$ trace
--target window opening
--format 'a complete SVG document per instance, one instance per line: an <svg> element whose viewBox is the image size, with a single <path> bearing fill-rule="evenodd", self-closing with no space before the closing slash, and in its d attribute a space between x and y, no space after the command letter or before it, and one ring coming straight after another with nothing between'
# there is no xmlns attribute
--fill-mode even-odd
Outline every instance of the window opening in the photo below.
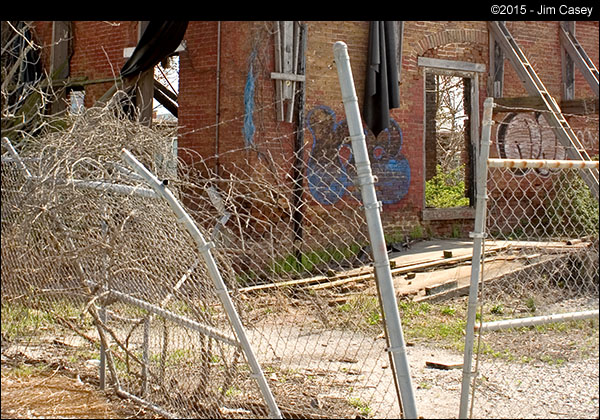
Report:
<svg viewBox="0 0 600 420"><path fill-rule="evenodd" d="M179 89L179 54L175 54L167 57L154 68L154 79L159 82L169 91L170 91L173 97L177 97ZM177 119L170 111L157 100L153 98L153 108L154 120L167 121L176 121Z"/></svg>
<svg viewBox="0 0 600 420"><path fill-rule="evenodd" d="M69 93L69 113L76 115L83 113L85 108L84 104L85 96L85 90L81 89L72 89Z"/></svg>
<svg viewBox="0 0 600 420"><path fill-rule="evenodd" d="M438 74L427 71L425 79L426 86L425 115L425 182L425 206L433 208L461 207L472 206L474 202L473 177L473 148L471 140L470 118L471 112L471 79L467 77L445 74Z"/></svg>

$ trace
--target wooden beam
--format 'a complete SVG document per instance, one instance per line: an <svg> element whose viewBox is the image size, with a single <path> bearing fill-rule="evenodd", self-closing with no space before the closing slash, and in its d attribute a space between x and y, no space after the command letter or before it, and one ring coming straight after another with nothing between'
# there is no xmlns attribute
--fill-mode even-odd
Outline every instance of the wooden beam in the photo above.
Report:
<svg viewBox="0 0 600 420"><path fill-rule="evenodd" d="M171 100L171 98L166 95L162 89L158 88L153 90L154 98L162 105L172 114L176 117L178 117L178 107L177 103Z"/></svg>
<svg viewBox="0 0 600 420"><path fill-rule="evenodd" d="M599 113L599 98L585 98L583 99L563 100L560 104L563 113L566 114L584 115L597 114Z"/></svg>
<svg viewBox="0 0 600 420"><path fill-rule="evenodd" d="M495 103L494 112L533 112L537 111L540 112L547 111L542 98L535 96L528 96L526 97L517 97L495 98ZM581 99L565 100L560 102L561 111L565 114L584 115L598 114L599 106L599 102L598 98L585 98Z"/></svg>
<svg viewBox="0 0 600 420"><path fill-rule="evenodd" d="M171 90L169 89L160 82L158 80L154 80L154 88L160 90L162 94L163 94L174 102L177 103L178 99L178 95Z"/></svg>
<svg viewBox="0 0 600 420"><path fill-rule="evenodd" d="M573 34L562 26L561 25L559 32L561 44L573 61L577 66L596 95L599 96L599 88L598 71L593 62L586 53Z"/></svg>
<svg viewBox="0 0 600 420"><path fill-rule="evenodd" d="M501 47L500 46L492 33L490 33L489 40L490 43L489 48L490 54L489 77L488 79L490 95L495 98L499 98L503 96L504 63L505 57Z"/></svg>
<svg viewBox="0 0 600 420"><path fill-rule="evenodd" d="M136 80L136 106L138 110L140 123L151 127L152 121L153 104L154 92L154 68L152 68L143 72ZM143 33L148 25L149 21L139 21L138 43Z"/></svg>
<svg viewBox="0 0 600 420"><path fill-rule="evenodd" d="M433 69L449 70L454 71L473 72L477 72L481 73L485 72L486 68L484 64L468 62L448 60L438 59L426 57L418 57L418 66L427 67Z"/></svg>
<svg viewBox="0 0 600 420"><path fill-rule="evenodd" d="M276 20L275 25L276 29L274 35L274 51L275 67L276 73L282 73L283 68L282 63L281 49L282 39L281 27L280 23ZM284 115L283 89L283 85L282 81L276 79L275 82L276 107L277 119L279 121L283 121Z"/></svg>
<svg viewBox="0 0 600 420"><path fill-rule="evenodd" d="M305 77L304 75L300 75L289 73L282 73L272 72L271 74L271 78L277 80L286 80L298 82L303 82L305 81Z"/></svg>
<svg viewBox="0 0 600 420"><path fill-rule="evenodd" d="M575 99L575 65L571 56L565 48L563 39L561 39L561 61L563 96L566 100L571 100ZM564 31L575 34L575 21L564 21L559 23Z"/></svg>
<svg viewBox="0 0 600 420"><path fill-rule="evenodd" d="M68 77L70 73L70 68L69 64L72 50L71 43L72 36L71 21L52 21L52 40L50 64L50 71L51 79L64 79ZM67 108L67 101L66 90L62 89L57 92L57 96L51 105L50 113L54 114L64 112Z"/></svg>

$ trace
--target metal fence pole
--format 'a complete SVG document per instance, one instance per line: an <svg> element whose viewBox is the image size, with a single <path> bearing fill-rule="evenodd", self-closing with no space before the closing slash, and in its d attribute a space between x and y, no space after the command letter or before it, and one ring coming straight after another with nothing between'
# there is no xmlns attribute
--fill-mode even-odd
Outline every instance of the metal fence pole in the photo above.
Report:
<svg viewBox="0 0 600 420"><path fill-rule="evenodd" d="M166 183L162 182L142 165L128 150L122 149L122 159L139 175L143 177L145 181L149 183L154 190L166 200L178 219L186 228L194 240L207 265L207 269L215 285L215 291L222 303L232 327L243 350L252 373L252 377L256 380L262 394L273 418L283 418L275 401L266 379L247 338L242 323L230 297L225 284L210 250L214 246L211 242L207 242L195 223L170 190L166 187Z"/></svg>
<svg viewBox="0 0 600 420"><path fill-rule="evenodd" d="M101 339L100 344L100 352L99 375L99 386L101 390L105 390L106 386L106 350ZM103 323L107 323L107 315L105 307L100 307L98 311L100 319Z"/></svg>
<svg viewBox="0 0 600 420"><path fill-rule="evenodd" d="M387 350L391 353L397 382L399 387L401 407L405 418L417 418L417 413L402 329L390 268L380 215L381 204L377 199L363 128L346 44L340 41L335 43L333 48L342 94L357 173L358 183L360 187L374 260L373 264L379 289L390 346Z"/></svg>
<svg viewBox="0 0 600 420"><path fill-rule="evenodd" d="M482 125L481 145L477 163L476 208L474 230L470 235L473 239L473 251L469 292L464 357L459 414L459 418L467 418L468 398L472 374L472 362L477 304L477 298L480 274L483 241L485 234L485 217L487 193L486 183L487 177L487 161L489 154L493 104L493 98L487 98L484 103L484 109Z"/></svg>

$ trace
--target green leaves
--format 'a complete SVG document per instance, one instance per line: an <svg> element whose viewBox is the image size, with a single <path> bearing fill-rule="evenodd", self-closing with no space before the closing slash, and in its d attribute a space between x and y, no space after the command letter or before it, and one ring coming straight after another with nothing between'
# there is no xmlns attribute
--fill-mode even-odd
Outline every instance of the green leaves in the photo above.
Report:
<svg viewBox="0 0 600 420"><path fill-rule="evenodd" d="M443 208L469 206L469 200L465 195L465 185L463 176L464 172L464 165L456 168L446 173L442 171L441 165L437 165L437 170L436 175L426 182L425 195L427 207Z"/></svg>

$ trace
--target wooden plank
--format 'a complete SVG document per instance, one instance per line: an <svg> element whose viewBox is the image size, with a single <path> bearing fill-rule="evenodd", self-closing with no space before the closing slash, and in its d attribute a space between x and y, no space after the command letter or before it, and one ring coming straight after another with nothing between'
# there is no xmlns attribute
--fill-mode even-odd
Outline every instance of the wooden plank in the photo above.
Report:
<svg viewBox="0 0 600 420"><path fill-rule="evenodd" d="M321 282L324 281L328 281L328 277L324 276L318 276L309 278L293 280L282 282L269 283L246 287L238 289L238 292L244 293L248 293L262 291L270 289L282 288L298 286L303 286L308 284Z"/></svg>
<svg viewBox="0 0 600 420"><path fill-rule="evenodd" d="M290 74L294 74L297 72L298 64L299 42L300 33L299 26L297 22L293 22L293 47L292 66ZM296 81L292 80L291 83L291 95L287 108L286 122L292 122L295 99L296 85Z"/></svg>
<svg viewBox="0 0 600 420"><path fill-rule="evenodd" d="M412 300L415 302L421 302L426 301L431 302L468 295L470 287L469 283L464 285L441 291L439 293L416 297ZM487 284L500 281L508 276L521 272L534 269L539 266L547 263L552 259L546 258L537 262L527 264L516 268L512 268L506 271L500 272L493 277L486 277L484 281ZM561 258L560 256L553 258ZM480 280L478 284L482 284Z"/></svg>
<svg viewBox="0 0 600 420"><path fill-rule="evenodd" d="M494 98L502 97L503 93L504 69L504 54L501 48L495 39L494 35L490 33L489 40L489 47L490 63L489 70L490 74L487 82L491 84L489 90Z"/></svg>
<svg viewBox="0 0 600 420"><path fill-rule="evenodd" d="M598 114L600 109L599 102L599 98L583 98L581 99L565 100L561 101L560 105L562 112L566 114L585 115Z"/></svg>
<svg viewBox="0 0 600 420"><path fill-rule="evenodd" d="M426 361L426 366L430 368L439 369L445 370L458 369L463 367L463 362L450 362L430 361Z"/></svg>
<svg viewBox="0 0 600 420"><path fill-rule="evenodd" d="M561 71L563 91L563 97L567 100L571 100L575 99L575 65L573 60L569 53L566 50L564 46L561 50ZM563 21L559 24L564 30L574 34L575 32L575 21ZM561 43L564 42L561 37Z"/></svg>
<svg viewBox="0 0 600 420"><path fill-rule="evenodd" d="M469 72L477 72L481 73L485 72L486 68L484 64L467 62L438 59L426 57L418 57L418 66L426 67L436 69L449 70L453 70Z"/></svg>
<svg viewBox="0 0 600 420"><path fill-rule="evenodd" d="M596 95L597 97L599 94L599 88L598 71L581 46L575 37L573 33L566 31L562 24L559 30L559 36L563 47L571 58L572 60L579 69L590 86Z"/></svg>
<svg viewBox="0 0 600 420"><path fill-rule="evenodd" d="M357 282L369 280L374 278L373 267L361 267L359 268L336 274L336 277L319 276L282 282L268 283L240 288L237 292L246 293L264 291L272 289L291 287L306 287L311 290L321 290L345 285L352 282ZM415 263L406 263L402 264L396 260L397 267L390 270L393 276L395 276L443 266L457 264L468 261L472 259L471 253L465 255L449 258L443 258L439 256L427 261ZM508 243L486 248L486 256L495 253L510 247Z"/></svg>
<svg viewBox="0 0 600 420"><path fill-rule="evenodd" d="M436 294L450 290L455 288L458 286L458 282L456 280L447 282L443 283L440 283L430 286L425 287L425 292L426 296L428 296Z"/></svg>
<svg viewBox="0 0 600 420"><path fill-rule="evenodd" d="M281 42L282 44L281 36L281 27L279 22L275 22L274 45L274 49L275 69L277 73L281 73L282 71ZM282 80L276 80L275 83L276 109L277 121L283 121L284 108L282 88Z"/></svg>
<svg viewBox="0 0 600 420"><path fill-rule="evenodd" d="M305 80L305 76L303 75L280 73L273 72L270 74L272 79L279 80L285 80L297 82L304 82Z"/></svg>
<svg viewBox="0 0 600 420"><path fill-rule="evenodd" d="M494 113L505 112L520 112L547 111L544 102L539 96L528 96L526 97L496 98L495 101ZM563 113L581 115L597 114L599 107L598 98L581 98L583 99L563 100L560 103L560 107Z"/></svg>
<svg viewBox="0 0 600 420"><path fill-rule="evenodd" d="M282 36L282 72L292 74L293 70L293 21L283 21L282 24L283 29ZM283 99L290 100L293 94L291 87L291 82L287 81L283 81Z"/></svg>

